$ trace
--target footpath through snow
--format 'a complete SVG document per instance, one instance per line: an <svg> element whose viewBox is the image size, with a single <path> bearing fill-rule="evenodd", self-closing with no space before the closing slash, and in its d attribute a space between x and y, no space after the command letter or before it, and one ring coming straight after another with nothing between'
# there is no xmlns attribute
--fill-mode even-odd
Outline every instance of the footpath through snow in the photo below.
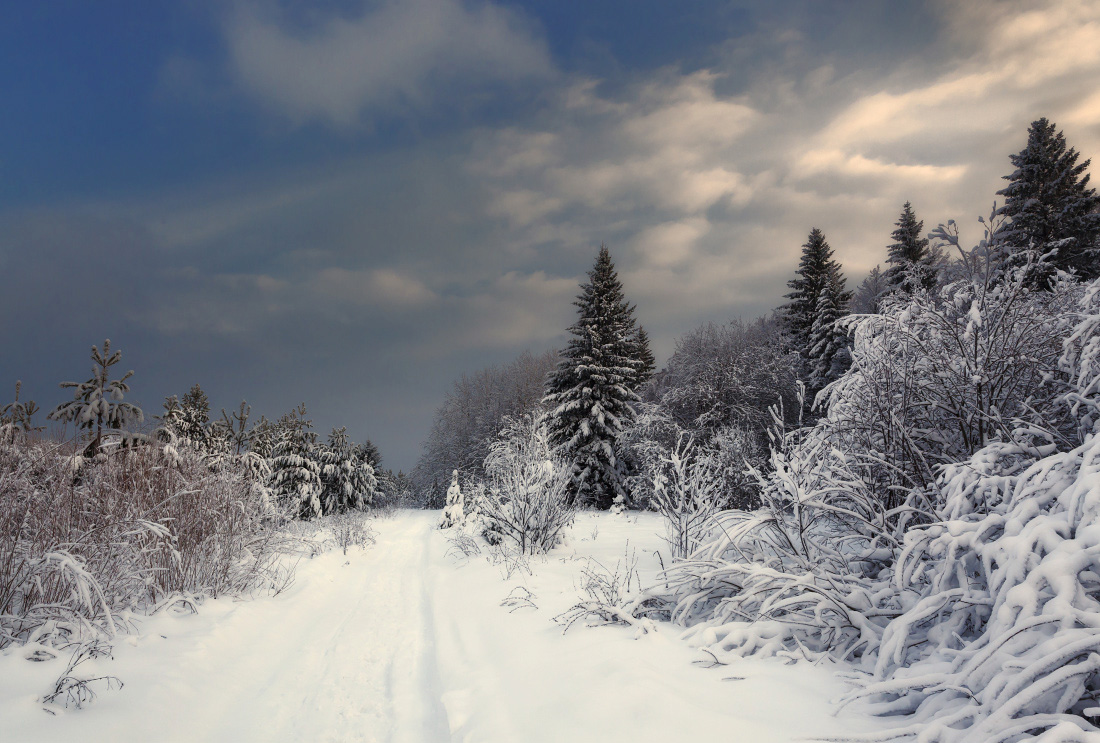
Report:
<svg viewBox="0 0 1100 743"><path fill-rule="evenodd" d="M37 700L58 674L65 658L41 664L26 661L27 648L9 648L0 658L0 739L11 741L386 741L401 742L680 741L722 740L760 743L871 730L874 723L856 717L832 718L829 703L843 688L830 672L803 663L788 667L774 661L744 661L707 670L691 663L701 655L676 639L673 627L639 638L624 627L575 628L566 635L550 619L576 601L580 570L591 557L612 568L629 543L644 576L656 563L658 520L582 514L568 544L504 580L505 568L478 557L456 558L444 534L435 529L439 513L413 511L373 522L379 540L366 550L335 551L300 563L296 584L275 598L206 601L198 615L164 615L144 620L137 634L118 641L113 660L93 661L80 670L116 675L126 683L122 690L105 691L86 709L45 714ZM512 612L499 603L518 585L531 593L533 604Z"/></svg>

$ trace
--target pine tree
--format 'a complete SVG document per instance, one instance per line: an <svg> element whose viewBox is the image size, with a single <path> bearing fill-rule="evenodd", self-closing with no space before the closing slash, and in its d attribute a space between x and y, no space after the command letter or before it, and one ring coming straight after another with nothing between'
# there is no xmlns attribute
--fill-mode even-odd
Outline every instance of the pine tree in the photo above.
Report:
<svg viewBox="0 0 1100 743"><path fill-rule="evenodd" d="M1016 170L1004 178L1010 184L997 193L1005 197L1005 202L996 214L1008 218L994 237L1008 267L1021 265L1052 252L1049 262L1053 268L1075 272L1086 281L1100 276L1100 202L1094 188L1089 188L1088 159L1078 165L1079 155L1074 148L1067 148L1064 134L1044 117L1030 124L1026 148L1009 157Z"/></svg>
<svg viewBox="0 0 1100 743"><path fill-rule="evenodd" d="M312 422L306 418L305 404L281 418L278 424L279 436L272 450L271 472L269 486L279 503L295 512L301 518L323 515L320 498L322 487L320 475L321 467L313 455L315 435L312 431Z"/></svg>
<svg viewBox="0 0 1100 743"><path fill-rule="evenodd" d="M632 403L638 400L635 390L644 361L639 358L638 332L633 315L634 307L627 303L608 250L601 246L597 259L574 304L579 309L579 319L568 329L571 336L558 367L550 376L543 402L548 411L547 423L550 441L556 454L572 466L573 478L572 502L608 509L616 496L622 491L623 468L616 451L616 439L633 417Z"/></svg>
<svg viewBox="0 0 1100 743"><path fill-rule="evenodd" d="M842 329L837 326L837 321L848 314L848 307L852 294L844 289L846 281L837 266L831 269L824 290L820 293L816 313L810 335L810 348L808 356L809 370L808 388L815 393L837 379L847 370L851 363L847 337Z"/></svg>
<svg viewBox="0 0 1100 743"><path fill-rule="evenodd" d="M792 291L785 296L790 301L779 310L791 350L800 354L803 359L808 359L812 348L811 336L820 298L834 274L839 275L841 270L840 264L833 259L833 250L828 244L821 230L813 227L804 246L796 278L789 281L788 286Z"/></svg>
<svg viewBox="0 0 1100 743"><path fill-rule="evenodd" d="M910 202L906 201L892 234L894 242L888 246L886 281L889 292L902 292L910 294L918 288L930 290L935 287L937 278L934 264L935 254L931 251L929 238L923 236L924 222L918 221Z"/></svg>
<svg viewBox="0 0 1100 743"><path fill-rule="evenodd" d="M117 380L110 380L110 368L121 361L121 351L110 352L110 339L106 339L102 353L96 346L92 346L93 377L85 382L61 382L60 387L74 389L74 399L60 405L48 415L49 419L65 423L76 421L78 428L94 432L92 440L85 450L85 456L95 456L101 451L104 429L120 429L133 422L140 422L144 419L141 409L130 403L123 402L125 394L129 392L127 381L133 374L132 369Z"/></svg>

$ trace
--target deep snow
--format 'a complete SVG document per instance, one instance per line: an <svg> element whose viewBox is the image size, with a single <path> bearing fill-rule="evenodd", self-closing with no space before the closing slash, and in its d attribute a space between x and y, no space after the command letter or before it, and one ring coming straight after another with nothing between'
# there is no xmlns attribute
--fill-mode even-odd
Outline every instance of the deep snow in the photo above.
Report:
<svg viewBox="0 0 1100 743"><path fill-rule="evenodd" d="M410 511L374 521L378 543L365 549L329 553L299 563L296 584L278 596L247 601L224 599L205 601L198 614L165 614L142 620L136 634L118 640L112 660L91 661L79 671L114 674L126 682L122 690L100 690L98 699L82 711L49 705L56 715L45 714L39 699L64 667L66 657L38 664L25 659L34 647L8 648L0 657L0 738L12 741L395 741L750 741L757 743L871 730L876 723L853 714L833 718L831 701L847 688L827 669L803 663L787 666L776 660L744 660L708 669L693 663L705 657L682 641L672 625L638 638L628 627L575 628L566 633L550 620L577 600L581 569L593 558L612 570L629 548L645 579L660 567L653 550L662 549L660 521L651 515L580 514L567 543L505 579L503 567L481 557L457 557L437 525L440 513ZM532 593L535 606L510 611L500 601L521 584Z"/></svg>

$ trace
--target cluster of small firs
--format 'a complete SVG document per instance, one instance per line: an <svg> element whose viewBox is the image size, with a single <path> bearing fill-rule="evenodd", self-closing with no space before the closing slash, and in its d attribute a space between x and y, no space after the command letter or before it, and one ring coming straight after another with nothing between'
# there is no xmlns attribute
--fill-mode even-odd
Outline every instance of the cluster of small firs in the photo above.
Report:
<svg viewBox="0 0 1100 743"><path fill-rule="evenodd" d="M222 409L220 418L211 419L209 399L199 385L194 385L183 397L169 396L152 426L145 426L144 411L125 400L133 370L112 380L112 368L121 362L121 350L112 350L109 338L102 347L92 346L93 376L85 382L62 382L61 387L74 390L73 397L49 413L46 419L74 425L80 467L90 467L116 453L150 445L170 452L185 448L201 457L212 469L233 468L245 475L288 515L306 518L368 507L376 500L397 500L407 488L404 474L381 470L381 453L371 441L359 445L349 439L346 428L333 428L326 440L318 440L304 403L273 421L262 415L258 421L251 421L251 408L245 401L232 413ZM14 401L0 408L0 432L9 444L41 434L46 427L34 424L39 407L33 400L20 400L21 382L16 383Z"/></svg>
<svg viewBox="0 0 1100 743"><path fill-rule="evenodd" d="M557 508L653 507L666 519L672 560L657 585L590 611L627 620L662 619L686 626L687 637L719 658L750 653L845 663L857 687L849 697L882 714L899 716L897 726L869 739L1080 741L1100 735L1100 477L1094 467L1100 448L1100 203L1078 154L1050 121L1033 122L991 215L980 219L982 238L965 246L954 220L926 233L911 202L903 204L884 262L852 293L822 229L811 229L785 303L770 318L701 326L680 338L665 368L656 373L605 247L582 289L568 346L558 354L531 356L458 384L440 411L413 481L430 498L476 492L474 511L492 511L491 523L524 524L515 514L543 514L537 494L560 490ZM454 426L477 411L501 414L475 428Z"/></svg>

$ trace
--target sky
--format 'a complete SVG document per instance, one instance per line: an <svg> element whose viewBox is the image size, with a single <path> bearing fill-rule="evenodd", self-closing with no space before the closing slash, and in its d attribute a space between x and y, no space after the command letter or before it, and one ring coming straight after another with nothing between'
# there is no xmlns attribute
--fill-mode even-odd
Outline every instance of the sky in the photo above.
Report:
<svg viewBox="0 0 1100 743"><path fill-rule="evenodd" d="M953 218L973 244L1034 118L1051 118L1084 158L1100 155L1100 4L1092 0L971 0L943 1L799 0L707 2L507 0L81 2L11 3L0 29L0 348L0 400L12 395L16 378L45 411L65 399L57 383L90 376L90 347L109 337L133 375L131 397L153 416L165 397L200 383L217 411L249 400L255 415L277 416L304 401L319 431L345 425L353 439L375 441L387 467L411 469L436 409L457 376L564 344L579 283L606 242L660 363L674 350L677 336L703 322L756 317L780 305L809 230L822 228L853 287L882 260L902 204L909 199L928 230Z"/></svg>

